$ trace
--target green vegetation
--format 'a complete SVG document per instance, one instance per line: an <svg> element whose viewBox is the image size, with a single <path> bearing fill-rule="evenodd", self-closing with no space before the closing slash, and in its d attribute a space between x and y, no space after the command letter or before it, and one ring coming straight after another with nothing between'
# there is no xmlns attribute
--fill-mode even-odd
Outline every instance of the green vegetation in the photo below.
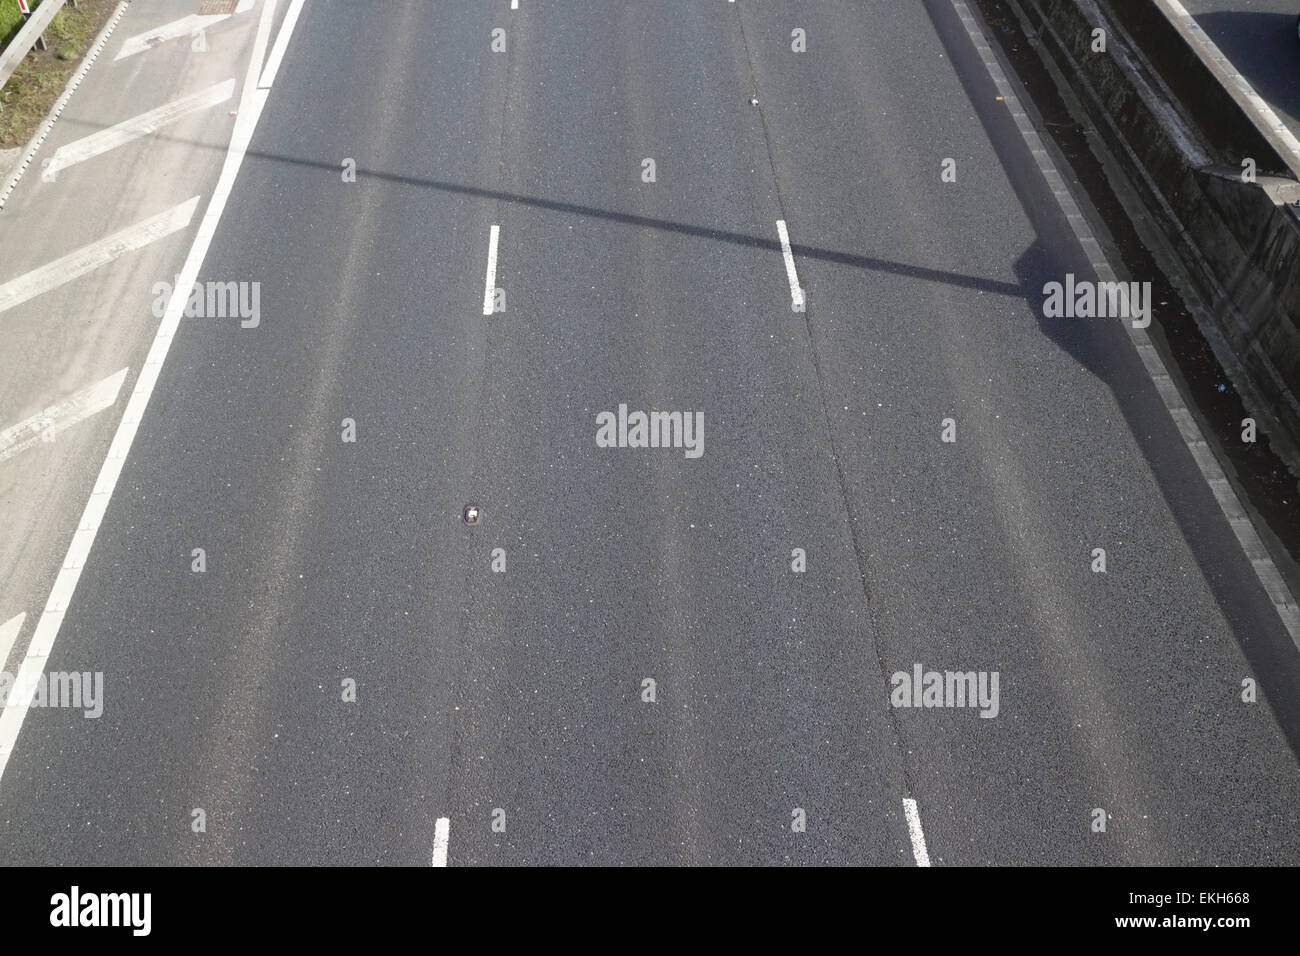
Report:
<svg viewBox="0 0 1300 956"><path fill-rule="evenodd" d="M19 10L18 0L0 0L0 49L4 48L21 28L24 18ZM34 11L38 3L33 1L31 5Z"/></svg>
<svg viewBox="0 0 1300 956"><path fill-rule="evenodd" d="M55 17L45 32L47 50L33 50L18 67L0 95L0 148L25 145L60 95L84 54L116 5L116 0L79 0L79 7L65 6ZM0 0L0 32L13 19L9 34L0 33L8 38L20 28L22 17L17 11L17 0Z"/></svg>

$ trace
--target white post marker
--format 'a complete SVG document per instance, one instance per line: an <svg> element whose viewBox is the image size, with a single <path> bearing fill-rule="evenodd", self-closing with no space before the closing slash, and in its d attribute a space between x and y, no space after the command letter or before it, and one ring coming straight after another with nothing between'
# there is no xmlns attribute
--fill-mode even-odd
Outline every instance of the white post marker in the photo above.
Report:
<svg viewBox="0 0 1300 956"><path fill-rule="evenodd" d="M432 860L432 867L446 868L449 840L449 818L444 817L436 819L435 832Z"/></svg>
<svg viewBox="0 0 1300 956"><path fill-rule="evenodd" d="M914 857L919 867L931 867L916 800L905 797L903 801Z"/></svg>
<svg viewBox="0 0 1300 956"><path fill-rule="evenodd" d="M499 226L495 224L491 226L490 234L483 311L483 315L492 315L494 311L495 285L495 278L497 263L497 256L499 233Z"/></svg>
<svg viewBox="0 0 1300 956"><path fill-rule="evenodd" d="M804 303L804 293L799 283L786 224L785 220L778 220L777 225L790 291L793 311L803 311Z"/></svg>
<svg viewBox="0 0 1300 956"><path fill-rule="evenodd" d="M0 463L42 442L42 435L47 428L52 428L56 435L65 429L115 404L128 369L124 368L95 384L80 390L68 398L50 406L33 416L0 432Z"/></svg>

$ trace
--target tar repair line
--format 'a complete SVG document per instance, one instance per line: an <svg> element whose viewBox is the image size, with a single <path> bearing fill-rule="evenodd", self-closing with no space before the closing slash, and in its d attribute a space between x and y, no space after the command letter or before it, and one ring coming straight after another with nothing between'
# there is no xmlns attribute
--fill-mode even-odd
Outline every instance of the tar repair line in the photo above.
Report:
<svg viewBox="0 0 1300 956"><path fill-rule="evenodd" d="M1125 328L1178 430L1231 526L1238 541L1296 646L1300 649L1300 607L1286 585L1177 388L1146 330L1127 322ZM1104 282L1116 282L1116 276L1060 174L1056 169L1031 121L1021 105L965 0L951 0L954 9L967 31L999 93L1009 109L1026 143L1099 279Z"/></svg>
<svg viewBox="0 0 1300 956"><path fill-rule="evenodd" d="M792 303L792 311L803 311L804 305L804 293L799 283L786 224L785 220L777 220L777 227L786 271L789 284Z"/></svg>
<svg viewBox="0 0 1300 956"><path fill-rule="evenodd" d="M931 865L920 820L918 807L915 799L904 798L903 803L914 856L918 867L930 867Z"/></svg>
<svg viewBox="0 0 1300 956"><path fill-rule="evenodd" d="M42 177L52 177L60 170L96 157L134 140L150 135L160 128L191 114L224 102L234 94L235 82L233 78L176 100L60 147L42 167Z"/></svg>
<svg viewBox="0 0 1300 956"><path fill-rule="evenodd" d="M256 88L256 78L266 52L267 39L277 0L265 0L232 137L220 177L155 337L63 563L29 645L14 686L31 688L31 694L0 712L0 784L37 686L78 582L182 316L188 298L222 214L270 91Z"/></svg>
<svg viewBox="0 0 1300 956"><path fill-rule="evenodd" d="M495 224L491 226L490 232L483 311L483 315L492 315L494 311L495 285L499 231L499 226Z"/></svg>
<svg viewBox="0 0 1300 956"><path fill-rule="evenodd" d="M449 818L441 817L436 820L433 851L431 865L440 868L446 867L449 841Z"/></svg>
<svg viewBox="0 0 1300 956"><path fill-rule="evenodd" d="M128 369L124 368L112 375L75 393L67 398L50 406L33 416L0 432L0 462L10 458L35 445L52 440L57 433L115 404Z"/></svg>

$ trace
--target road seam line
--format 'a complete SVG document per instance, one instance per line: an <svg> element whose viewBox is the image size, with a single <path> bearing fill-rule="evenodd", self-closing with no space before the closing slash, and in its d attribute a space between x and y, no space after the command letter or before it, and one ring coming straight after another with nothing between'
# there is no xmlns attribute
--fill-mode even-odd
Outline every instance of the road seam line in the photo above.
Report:
<svg viewBox="0 0 1300 956"><path fill-rule="evenodd" d="M1124 322L1128 335L1170 416L1233 531L1243 551L1297 649L1300 649L1300 608L1269 555L1262 540L1213 453L1145 329ZM1028 117L965 0L950 0L1023 138L1100 281L1116 282L1116 275Z"/></svg>

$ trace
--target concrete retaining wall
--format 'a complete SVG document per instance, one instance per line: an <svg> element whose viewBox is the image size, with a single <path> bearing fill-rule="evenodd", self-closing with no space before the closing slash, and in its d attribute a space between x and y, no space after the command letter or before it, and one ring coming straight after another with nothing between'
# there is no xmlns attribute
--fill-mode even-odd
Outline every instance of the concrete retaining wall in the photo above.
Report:
<svg viewBox="0 0 1300 956"><path fill-rule="evenodd" d="M1300 198L1300 154L1255 114L1250 99L1220 62L1216 62L1163 0L1018 0L1022 13L1082 103L1185 270L1195 294L1206 307L1197 319L1247 406L1281 458L1300 476L1300 230L1300 210L1288 203ZM1251 185L1241 180L1242 159L1254 159L1259 180ZM1096 27L1106 31L1106 53L1091 51Z"/></svg>

